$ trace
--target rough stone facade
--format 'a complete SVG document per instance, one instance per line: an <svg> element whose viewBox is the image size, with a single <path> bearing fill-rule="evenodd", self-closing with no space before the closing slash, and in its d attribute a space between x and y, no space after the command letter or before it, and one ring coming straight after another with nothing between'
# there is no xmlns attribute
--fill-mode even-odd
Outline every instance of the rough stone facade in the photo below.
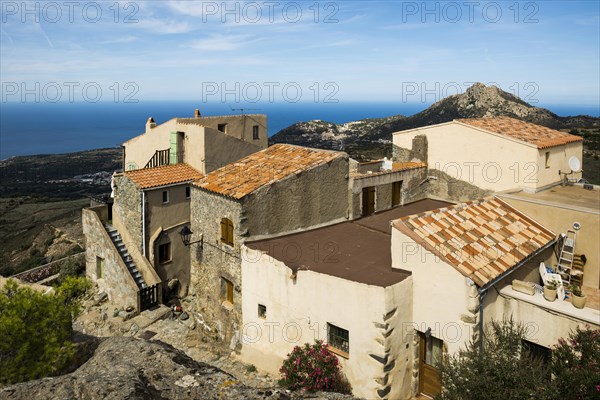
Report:
<svg viewBox="0 0 600 400"><path fill-rule="evenodd" d="M114 179L116 188L113 209L113 222L118 231L127 230L128 236L132 241L131 245L138 249L142 249L143 238L142 215L142 194L140 189L127 177L123 175L116 175ZM127 243L129 249L131 244Z"/></svg>
<svg viewBox="0 0 600 400"><path fill-rule="evenodd" d="M446 201L461 202L471 201L484 198L492 193L492 191L482 189L463 180L457 179L442 171L430 168L427 175L435 177L435 179L428 180L425 186L429 197L437 199L442 199Z"/></svg>
<svg viewBox="0 0 600 400"><path fill-rule="evenodd" d="M413 138L412 143L412 149L407 149L394 145L392 151L393 152L392 157L394 161L399 162L416 162L418 161L428 163L428 141L426 135L418 135Z"/></svg>
<svg viewBox="0 0 600 400"><path fill-rule="evenodd" d="M220 195L210 193L192 186L191 221L191 228L194 233L192 241L199 240L202 236L203 243L191 245L192 262L191 283L189 293L194 296L198 307L209 322L215 325L222 340L229 340L236 335L241 318L241 275L240 248L242 240L240 233L240 222L242 218L242 210L240 202ZM233 222L234 231L233 238L234 245L230 246L221 242L221 218L227 218ZM233 305L223 300L221 290L222 278L226 279L234 284Z"/></svg>
<svg viewBox="0 0 600 400"><path fill-rule="evenodd" d="M427 176L427 168L419 168L410 170L390 172L388 173L351 179L349 195L350 207L350 219L360 218L362 214L362 192L363 188L371 187L375 187L375 212L383 211L392 208L392 192L393 182L402 182L400 201L400 205L406 204L426 198L428 195L427 185L424 181Z"/></svg>
<svg viewBox="0 0 600 400"><path fill-rule="evenodd" d="M203 244L192 250L192 274L190 294L194 294L207 320L215 325L222 339L236 348L239 337L239 327L242 321L241 300L242 287L241 276L241 243L250 238L254 239L336 222L346 220L348 212L347 194L348 186L348 158L338 158L330 163L305 171L264 187L240 200L236 200L195 187L192 188L191 217L191 229L195 233L192 240L198 240L202 234ZM221 242L221 221L223 217L233 221L233 247ZM223 299L222 278L234 284L233 304Z"/></svg>
<svg viewBox="0 0 600 400"><path fill-rule="evenodd" d="M123 307L132 306L139 311L139 291L136 284L124 263L121 257L104 228L103 223L96 212L101 212L100 209L107 206L100 206L82 210L82 216L83 232L86 239L86 276L98 285L100 291L106 292L110 301ZM102 273L99 277L99 257L102 261Z"/></svg>
<svg viewBox="0 0 600 400"><path fill-rule="evenodd" d="M264 187L243 199L244 221L244 235L255 239L285 232L291 232L347 219L348 209L347 197L348 179L348 157L334 159L330 163L306 170Z"/></svg>

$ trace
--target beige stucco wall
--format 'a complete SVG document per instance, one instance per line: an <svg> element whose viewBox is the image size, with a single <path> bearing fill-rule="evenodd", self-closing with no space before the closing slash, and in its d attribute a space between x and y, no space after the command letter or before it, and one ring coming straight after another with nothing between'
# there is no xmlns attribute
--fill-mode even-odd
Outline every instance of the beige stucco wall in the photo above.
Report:
<svg viewBox="0 0 600 400"><path fill-rule="evenodd" d="M493 134L456 122L448 123L401 132L393 133L393 145L408 150L412 149L413 138L422 135L427 136L428 148L426 152L428 167L446 173L455 178L487 190L500 191L518 188L534 191L559 181L558 169L568 170L568 159L575 154L580 160L582 156L582 146L580 142L541 150L534 146L499 135ZM545 151L550 151L550 168L545 168Z"/></svg>
<svg viewBox="0 0 600 400"><path fill-rule="evenodd" d="M189 247L184 246L179 232L184 225L190 225L190 199L186 198L185 193L188 183L151 190L147 190L145 195L146 201L146 211L147 231L146 235L147 247L147 257L164 283L174 278L179 280L178 296L185 296L190 282L190 267L191 263ZM168 235L168 240L171 244L171 261L166 263L158 263L158 246L162 234ZM162 192L169 190L169 202L164 205L162 201Z"/></svg>
<svg viewBox="0 0 600 400"><path fill-rule="evenodd" d="M294 346L320 339L327 341L327 322L349 331L349 359L339 357L343 371L351 384L355 395L366 398L379 398L378 391L393 383L393 394L410 390L396 387L407 383L406 367L410 362L409 352L401 341L401 324L410 319L406 305L410 284L405 281L395 285L392 289L366 285L310 271L299 271L295 280L290 278L292 271L282 263L259 251L250 249L244 246L242 260L242 278L244 289L242 296L242 307L243 319L241 356L244 362L253 364L258 368L277 375L284 359ZM395 329L397 342L386 343L384 333ZM258 304L266 305L267 310L266 319L258 317ZM384 363L370 355L385 357L387 350L391 354ZM389 376L384 385L384 364L390 368Z"/></svg>
<svg viewBox="0 0 600 400"><path fill-rule="evenodd" d="M203 173L207 173L222 166L267 147L267 121L265 115L245 115L243 116L227 116L192 118L175 118L152 128L147 128L146 132L123 143L125 158L124 166L125 170L143 168L158 150L164 150L170 148L170 132L184 132L183 149L184 155L182 160ZM254 125L259 125L259 140L253 140L252 129ZM227 123L227 131L224 133L217 130L219 124Z"/></svg>
<svg viewBox="0 0 600 400"><path fill-rule="evenodd" d="M472 337L475 321L463 322L472 315L468 310L473 308L470 300L473 290L473 286L469 286L466 278L452 267L416 243L410 238L396 229L392 229L392 267L412 271L413 293L412 309L414 330L424 332L430 327L433 336L444 341L450 354L454 353L465 346Z"/></svg>
<svg viewBox="0 0 600 400"><path fill-rule="evenodd" d="M598 288L600 288L600 247L598 244L600 240L600 210L592 211L587 211L579 209L572 209L568 205L562 206L554 205L550 203L543 203L532 200L518 199L509 195L499 195L500 198L519 210L542 224L557 234L563 233L572 228L573 223L577 221L581 223L581 229L577 232L576 245L575 249L577 254L585 254L588 260L584 268L583 285Z"/></svg>
<svg viewBox="0 0 600 400"><path fill-rule="evenodd" d="M560 182L562 175L559 175L559 171L567 173L571 171L568 161L573 156L577 158L582 162L583 152L583 146L582 142L574 142L562 146L558 146L545 149L539 149L537 161L538 181L537 188L539 189L550 184ZM571 179L579 179L582 175L580 170L578 172L568 176ZM548 166L546 169L546 152L549 152L549 159Z"/></svg>

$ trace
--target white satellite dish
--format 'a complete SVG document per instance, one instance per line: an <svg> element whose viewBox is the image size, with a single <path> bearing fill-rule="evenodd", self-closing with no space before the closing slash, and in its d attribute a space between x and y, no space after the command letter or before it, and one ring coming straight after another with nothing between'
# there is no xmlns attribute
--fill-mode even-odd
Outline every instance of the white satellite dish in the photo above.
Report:
<svg viewBox="0 0 600 400"><path fill-rule="evenodd" d="M577 172L579 171L581 167L581 163L579 159L575 156L573 156L568 160L568 164L570 168L573 172Z"/></svg>

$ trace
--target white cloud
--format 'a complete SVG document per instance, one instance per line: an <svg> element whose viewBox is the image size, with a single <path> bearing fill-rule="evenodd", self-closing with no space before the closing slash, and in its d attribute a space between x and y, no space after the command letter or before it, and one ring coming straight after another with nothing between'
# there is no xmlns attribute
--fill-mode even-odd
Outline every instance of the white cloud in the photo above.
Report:
<svg viewBox="0 0 600 400"><path fill-rule="evenodd" d="M249 40L249 35L232 35L212 34L210 37L197 40L189 43L183 46L198 50L209 51L231 51L239 49L243 46L255 41L257 40Z"/></svg>

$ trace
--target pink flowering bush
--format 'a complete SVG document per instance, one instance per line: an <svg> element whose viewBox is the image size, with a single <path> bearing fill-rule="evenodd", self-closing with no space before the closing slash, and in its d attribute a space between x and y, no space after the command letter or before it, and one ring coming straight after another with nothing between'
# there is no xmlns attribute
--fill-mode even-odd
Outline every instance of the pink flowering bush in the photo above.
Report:
<svg viewBox="0 0 600 400"><path fill-rule="evenodd" d="M552 363L553 385L551 399L563 400L570 399L577 400L600 399L600 331L596 329L582 329L578 328L566 339L560 339L552 351Z"/></svg>
<svg viewBox="0 0 600 400"><path fill-rule="evenodd" d="M345 378L340 369L339 362L337 356L330 352L327 345L320 341L316 341L313 345L305 343L303 347L296 346L284 362L280 370L282 377L279 382L281 386L294 390L297 389L303 389L310 392L321 391L337 392L347 394L351 393L351 386Z"/></svg>

